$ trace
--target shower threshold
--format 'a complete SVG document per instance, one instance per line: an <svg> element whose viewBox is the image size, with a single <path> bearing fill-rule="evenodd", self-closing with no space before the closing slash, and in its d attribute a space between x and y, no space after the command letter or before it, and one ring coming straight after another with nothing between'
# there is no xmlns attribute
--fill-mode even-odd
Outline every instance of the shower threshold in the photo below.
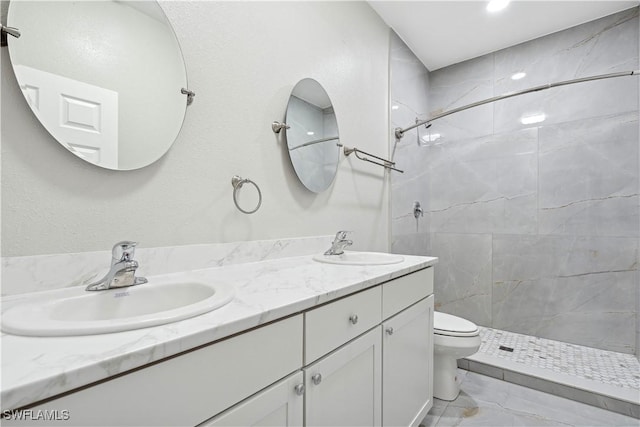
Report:
<svg viewBox="0 0 640 427"><path fill-rule="evenodd" d="M640 419L640 363L634 355L601 350L588 347L519 334L490 328L480 327L482 342L480 349L476 354L458 361L458 366L463 369L475 372L517 384Z"/></svg>

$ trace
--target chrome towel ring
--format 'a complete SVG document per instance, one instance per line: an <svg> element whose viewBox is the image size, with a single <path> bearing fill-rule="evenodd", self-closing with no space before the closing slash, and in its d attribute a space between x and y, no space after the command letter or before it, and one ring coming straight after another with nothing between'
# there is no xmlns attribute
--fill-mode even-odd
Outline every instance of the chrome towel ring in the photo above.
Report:
<svg viewBox="0 0 640 427"><path fill-rule="evenodd" d="M252 214L256 212L260 208L262 201L262 195L260 189L256 183L249 179L245 179L237 175L233 176L231 181L233 188L233 200L236 207L243 213L248 214ZM240 207L237 198L237 193L242 187L245 183L249 183L253 185L256 189L258 193L258 202L256 207L252 210L246 210Z"/></svg>

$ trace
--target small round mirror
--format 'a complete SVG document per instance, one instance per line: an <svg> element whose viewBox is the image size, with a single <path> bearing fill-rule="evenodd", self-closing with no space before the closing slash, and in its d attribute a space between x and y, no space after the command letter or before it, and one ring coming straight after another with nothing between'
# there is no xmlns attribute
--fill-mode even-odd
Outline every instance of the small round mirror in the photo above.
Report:
<svg viewBox="0 0 640 427"><path fill-rule="evenodd" d="M53 137L73 154L100 167L116 170L138 169L154 162L168 151L180 131L185 116L187 97L180 90L186 86L186 72L180 48L172 28L163 11L155 1L49 1L11 0L7 18L8 26L17 28L22 35L18 38L8 37L10 58L20 88L34 114Z"/></svg>
<svg viewBox="0 0 640 427"><path fill-rule="evenodd" d="M308 78L300 81L294 88L288 102L285 122L289 127L286 131L288 153L297 176L305 187L313 192L318 193L327 189L333 181L337 171L341 144L340 143L336 116L331 102L325 90L317 81Z"/></svg>

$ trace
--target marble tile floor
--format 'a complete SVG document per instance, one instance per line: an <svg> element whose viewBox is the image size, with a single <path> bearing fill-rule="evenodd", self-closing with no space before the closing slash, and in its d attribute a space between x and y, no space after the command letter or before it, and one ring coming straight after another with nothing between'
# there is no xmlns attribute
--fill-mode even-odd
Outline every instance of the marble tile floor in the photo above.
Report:
<svg viewBox="0 0 640 427"><path fill-rule="evenodd" d="M509 427L516 426L573 426L578 427L597 426L636 427L640 426L640 420L593 406L525 387L480 374L458 369L458 380L461 384L461 391L459 396L452 402L434 399L434 406L421 423L422 427L477 426Z"/></svg>

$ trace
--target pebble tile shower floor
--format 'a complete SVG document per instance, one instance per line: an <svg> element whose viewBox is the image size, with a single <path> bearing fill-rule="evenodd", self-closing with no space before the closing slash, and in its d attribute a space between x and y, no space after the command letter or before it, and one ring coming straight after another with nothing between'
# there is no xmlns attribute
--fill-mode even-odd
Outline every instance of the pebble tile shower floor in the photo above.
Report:
<svg viewBox="0 0 640 427"><path fill-rule="evenodd" d="M481 327L480 332L482 343L479 352L457 362L460 368L520 385L636 418L640 420L640 363L634 355L613 352L494 329Z"/></svg>
<svg viewBox="0 0 640 427"><path fill-rule="evenodd" d="M592 380L624 388L640 390L640 363L634 355L613 352L530 336L482 327L480 332L482 341L480 352L489 355L520 363L574 376L585 379ZM500 346L512 349L514 351L502 350Z"/></svg>

